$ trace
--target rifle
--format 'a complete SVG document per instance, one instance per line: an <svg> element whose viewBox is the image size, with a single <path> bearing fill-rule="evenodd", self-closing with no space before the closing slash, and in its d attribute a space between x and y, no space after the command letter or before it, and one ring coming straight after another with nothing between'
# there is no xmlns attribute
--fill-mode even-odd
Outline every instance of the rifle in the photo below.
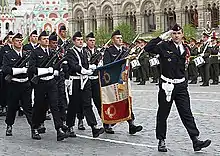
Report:
<svg viewBox="0 0 220 156"><path fill-rule="evenodd" d="M26 55L25 55L18 60L14 65L15 67L19 68L23 66L23 65L27 63L30 57L30 54ZM6 74L5 80L9 83L10 83L13 77L12 75L8 74L7 76Z"/></svg>
<svg viewBox="0 0 220 156"><path fill-rule="evenodd" d="M137 34L137 35L131 43L128 49L124 54L124 55L121 54L125 51L121 51L118 55L114 61L114 62L118 60L120 57L124 58L126 56L130 54L132 47L137 39L139 38L140 34Z"/></svg>
<svg viewBox="0 0 220 156"><path fill-rule="evenodd" d="M46 68L50 67L55 60L58 56L58 55L60 52L60 50L59 50L53 55L54 56L50 58L49 61L48 60L48 58L45 58L45 59L40 66L41 67L45 67ZM40 77L41 76L35 75L34 76L31 80L32 83L37 84L38 84ZM47 60L48 62L46 63Z"/></svg>

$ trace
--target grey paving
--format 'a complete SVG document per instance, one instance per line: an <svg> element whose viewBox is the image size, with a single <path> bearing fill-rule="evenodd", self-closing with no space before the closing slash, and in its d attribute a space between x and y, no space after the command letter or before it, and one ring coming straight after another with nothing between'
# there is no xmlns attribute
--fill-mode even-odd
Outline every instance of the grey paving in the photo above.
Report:
<svg viewBox="0 0 220 156"><path fill-rule="evenodd" d="M192 145L187 133L180 120L174 104L168 121L167 145L170 150L166 153L157 153L157 141L155 138L155 127L157 103L157 95L158 87L153 84L148 83L144 86L138 86L134 83L132 83L133 107L136 118L135 123L143 125L144 128L142 132L132 136L128 134L128 125L126 122L118 124L114 127L115 133L114 135L104 134L97 139L92 139L90 128L86 125L86 131L80 131L76 129L76 131L79 136L76 138L69 138L62 142L57 142L55 130L54 130L52 121L47 121L45 123L47 130L46 134L41 135L43 140L37 141L30 139L30 129L24 117L17 117L15 124L13 127L13 137L5 137L5 128L4 117L0 117L0 155L27 156L48 156L52 155L63 156L67 156L71 155L78 156L134 156L163 156L161 155L170 156L189 156L194 155L205 156L220 155L220 86L201 87L198 85L190 85L189 88L191 100L191 105L197 125L201 133L201 139L209 138L213 141L210 147L197 153L193 152ZM98 115L99 125L101 125Z"/></svg>

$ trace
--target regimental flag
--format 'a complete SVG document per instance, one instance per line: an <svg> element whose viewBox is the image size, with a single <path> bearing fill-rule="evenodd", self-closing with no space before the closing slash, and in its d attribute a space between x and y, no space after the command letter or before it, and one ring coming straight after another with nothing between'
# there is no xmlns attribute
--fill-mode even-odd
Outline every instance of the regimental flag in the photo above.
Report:
<svg viewBox="0 0 220 156"><path fill-rule="evenodd" d="M100 88L101 96L102 107L101 110L101 115L103 122L104 123L108 124L112 124L124 121L131 119L131 100L130 87L128 79L129 61L128 59L123 59L104 66L99 68L98 67L99 73Z"/></svg>

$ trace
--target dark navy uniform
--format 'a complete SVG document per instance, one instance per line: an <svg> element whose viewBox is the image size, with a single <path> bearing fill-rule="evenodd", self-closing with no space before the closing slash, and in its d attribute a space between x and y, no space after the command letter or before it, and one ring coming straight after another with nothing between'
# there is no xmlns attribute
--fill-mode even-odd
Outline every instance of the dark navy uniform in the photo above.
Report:
<svg viewBox="0 0 220 156"><path fill-rule="evenodd" d="M195 44L193 47L190 47L190 52L191 52L190 54L191 56L188 68L189 75L191 80L190 84L195 84L197 83L198 73L198 68L196 66L194 61L193 61L195 56L199 55L198 54L198 49Z"/></svg>
<svg viewBox="0 0 220 156"><path fill-rule="evenodd" d="M211 52L210 65L211 63L210 67L211 79L213 80L213 84L212 82L211 84L217 85L219 81L219 72L218 57L219 47L218 45L214 45L216 46L212 47Z"/></svg>

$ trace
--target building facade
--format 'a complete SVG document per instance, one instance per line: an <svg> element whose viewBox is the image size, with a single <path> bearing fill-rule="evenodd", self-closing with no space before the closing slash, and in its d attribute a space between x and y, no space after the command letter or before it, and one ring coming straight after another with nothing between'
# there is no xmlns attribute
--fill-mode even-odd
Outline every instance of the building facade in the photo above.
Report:
<svg viewBox="0 0 220 156"><path fill-rule="evenodd" d="M90 1L86 0L68 0L69 5L69 26L70 32L80 31L86 33L93 31L100 27L106 27L108 31L112 31L115 26L122 22L125 22L131 25L138 33L145 34L152 32L156 30L160 30L165 31L172 27L174 23L178 23L181 25L191 24L199 29L203 29L205 27L211 27L218 28L219 24L219 0L94 0Z"/></svg>

